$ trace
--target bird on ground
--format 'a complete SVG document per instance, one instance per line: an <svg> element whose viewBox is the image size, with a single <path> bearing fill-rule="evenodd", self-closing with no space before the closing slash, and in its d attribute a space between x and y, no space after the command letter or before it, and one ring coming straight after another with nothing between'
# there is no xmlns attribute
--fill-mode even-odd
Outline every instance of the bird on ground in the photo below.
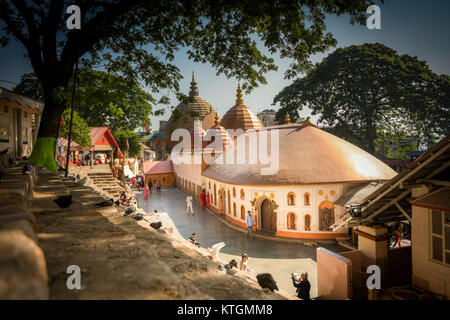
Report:
<svg viewBox="0 0 450 320"><path fill-rule="evenodd" d="M72 181L76 181L76 177L71 175L70 174L67 178L67 179Z"/></svg>
<svg viewBox="0 0 450 320"><path fill-rule="evenodd" d="M157 230L157 229L161 228L162 224L162 222L160 221L156 222L154 222L150 223L150 226L155 229Z"/></svg>
<svg viewBox="0 0 450 320"><path fill-rule="evenodd" d="M130 216L134 219L139 221L144 219L143 215L139 213L135 214L133 214Z"/></svg>
<svg viewBox="0 0 450 320"><path fill-rule="evenodd" d="M114 200L112 199L108 199L110 200L106 200L98 203L93 206L97 207L104 207L113 206L114 202Z"/></svg>
<svg viewBox="0 0 450 320"><path fill-rule="evenodd" d="M226 266L222 264L221 263L218 267L220 271L224 273L225 275L227 273Z"/></svg>
<svg viewBox="0 0 450 320"><path fill-rule="evenodd" d="M81 178L79 174L76 175L77 180L81 180L79 179Z"/></svg>
<svg viewBox="0 0 450 320"><path fill-rule="evenodd" d="M233 267L238 268L238 264L236 260L234 259L232 259L229 263L230 266Z"/></svg>
<svg viewBox="0 0 450 320"><path fill-rule="evenodd" d="M62 195L64 196L59 196L55 199L53 200L61 209L62 212L64 208L68 208L73 202L72 195Z"/></svg>
<svg viewBox="0 0 450 320"><path fill-rule="evenodd" d="M133 213L134 211L134 209L132 208L127 208L125 211L124 216L127 216Z"/></svg>
<svg viewBox="0 0 450 320"><path fill-rule="evenodd" d="M277 286L276 282L273 277L270 273L261 273L263 274L258 274L256 277L259 284L263 289L263 291L268 290L269 290L272 292L274 292L274 290L279 290Z"/></svg>
<svg viewBox="0 0 450 320"><path fill-rule="evenodd" d="M31 174L31 170L32 170L30 165L25 165L24 167L23 165L22 171L22 175L29 175Z"/></svg>
<svg viewBox="0 0 450 320"><path fill-rule="evenodd" d="M208 248L209 252L210 250L210 255L213 261L217 262L221 262L220 261L219 253L222 248L226 245L224 242L220 242L213 245L212 248Z"/></svg>
<svg viewBox="0 0 450 320"><path fill-rule="evenodd" d="M84 185L87 181L87 177L85 177L77 182L81 183L80 184Z"/></svg>
<svg viewBox="0 0 450 320"><path fill-rule="evenodd" d="M9 147L7 147L7 148L0 152L0 155L7 154L9 151Z"/></svg>
<svg viewBox="0 0 450 320"><path fill-rule="evenodd" d="M116 200L115 203L116 206L119 206L120 204L120 200Z"/></svg>

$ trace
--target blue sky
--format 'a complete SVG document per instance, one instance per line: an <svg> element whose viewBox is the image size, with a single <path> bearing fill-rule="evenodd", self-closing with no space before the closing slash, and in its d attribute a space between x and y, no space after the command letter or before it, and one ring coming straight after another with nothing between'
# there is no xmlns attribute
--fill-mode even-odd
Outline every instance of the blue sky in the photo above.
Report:
<svg viewBox="0 0 450 320"><path fill-rule="evenodd" d="M343 47L355 44L378 42L382 43L394 49L401 54L409 54L427 62L432 70L439 74L450 74L450 0L389 0L381 6L381 30L370 30L364 25L350 25L347 16L336 17L332 16L327 17L327 29L333 33L338 42L337 47ZM228 79L224 76L217 76L214 68L207 64L194 63L188 59L184 49L176 54L175 63L180 69L185 78L180 82L181 90L187 94L189 90L189 85L192 71L195 71L201 97L211 103L221 116L234 105L237 83L237 79ZM275 95L284 87L288 85L293 81L284 79L284 73L292 61L273 56L278 67L278 71L266 74L267 84L254 89L250 94L244 96L244 103L256 113L268 108L275 108L271 104ZM23 73L32 72L31 66L24 56L25 52L20 43L13 43L4 48L0 48L0 80L7 80L18 83ZM171 113L167 112L163 117L152 117L153 129L157 129L159 125L158 119L167 120ZM333 50L312 57L313 62L319 61ZM0 81L0 86L10 88L10 84ZM310 115L308 110L303 110L301 115L305 117ZM176 100L172 95L172 103L177 104Z"/></svg>

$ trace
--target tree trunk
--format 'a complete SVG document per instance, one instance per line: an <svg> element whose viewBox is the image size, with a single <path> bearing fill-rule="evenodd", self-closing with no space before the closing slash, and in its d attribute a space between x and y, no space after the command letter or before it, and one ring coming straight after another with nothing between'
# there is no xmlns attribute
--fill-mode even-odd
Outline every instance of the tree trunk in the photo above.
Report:
<svg viewBox="0 0 450 320"><path fill-rule="evenodd" d="M59 135L60 121L64 109L63 105L56 103L54 98L52 95L45 97L45 101L43 113L41 119L36 142L29 160L39 166L53 171L57 171L58 167L55 160L55 151L56 141Z"/></svg>

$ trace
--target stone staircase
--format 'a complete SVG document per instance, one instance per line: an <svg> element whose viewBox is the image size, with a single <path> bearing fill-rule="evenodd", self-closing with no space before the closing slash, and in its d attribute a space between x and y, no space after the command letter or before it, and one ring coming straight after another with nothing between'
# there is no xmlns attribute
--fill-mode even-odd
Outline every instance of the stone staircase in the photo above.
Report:
<svg viewBox="0 0 450 320"><path fill-rule="evenodd" d="M111 172L90 172L92 173L87 173L87 177L91 180L94 186L100 191L104 192L108 196L115 199L119 198L121 193L125 191L125 190L114 177Z"/></svg>

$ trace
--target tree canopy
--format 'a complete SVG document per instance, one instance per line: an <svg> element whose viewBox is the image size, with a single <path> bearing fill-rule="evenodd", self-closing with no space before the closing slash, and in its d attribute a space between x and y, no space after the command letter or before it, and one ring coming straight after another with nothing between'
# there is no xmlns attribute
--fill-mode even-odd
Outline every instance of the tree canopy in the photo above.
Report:
<svg viewBox="0 0 450 320"><path fill-rule="evenodd" d="M90 134L90 129L88 125L84 119L79 116L78 112L74 111L72 123L72 131L71 140L76 142L82 147L87 147L91 146L92 142ZM69 131L70 115L71 109L67 108L64 112L62 117L63 123L61 127L61 136L67 140L69 135Z"/></svg>
<svg viewBox="0 0 450 320"><path fill-rule="evenodd" d="M66 106L59 99L55 90L68 87L76 61L81 58L82 67L102 68L108 72L121 75L131 83L142 82L156 92L162 89L178 91L181 77L179 70L173 63L176 51L183 47L187 48L188 58L196 62L210 63L220 74L241 79L247 91L265 81L264 74L276 68L273 59L262 53L256 43L257 38L272 53L278 52L281 58L292 58L293 62L286 76L291 77L310 67L309 55L327 50L337 42L327 30L324 22L326 14L344 15L349 14L351 23L365 23L365 9L375 1L371 0L343 1L339 0L315 1L302 0L292 1L279 0L273 1L211 0L140 0L74 1L81 8L81 29L67 30L66 21L69 17L65 9L74 2L67 0L55 0L30 2L15 0L0 0L0 26L5 33L0 38L0 44L5 45L12 39L20 41L25 47L32 66L43 89L45 105L36 144L40 145L39 138L46 137L46 146L51 145L47 142L57 137L59 129L59 120ZM36 154L30 157L37 165L48 166L41 159L50 159L51 155ZM54 153L50 147L38 147L39 153L45 152Z"/></svg>
<svg viewBox="0 0 450 320"><path fill-rule="evenodd" d="M277 114L277 120L282 120L287 112L291 118L297 119L299 111L306 107L311 109L313 115L320 115L319 122L333 127L336 134L372 153L376 151L378 142L388 139L394 139L407 135L417 138L422 147L430 147L439 138L450 133L448 124L450 119L450 78L446 75L438 75L432 72L426 63L408 55L401 55L387 46L377 43L371 43L340 48L336 50L320 62L304 76L283 89L274 99L274 104L279 103L281 107Z"/></svg>
<svg viewBox="0 0 450 320"><path fill-rule="evenodd" d="M126 149L127 151L126 142L127 137L128 139L128 145L129 147L128 152L128 156L131 157L139 157L140 155L141 150L141 146L140 144L141 138L139 134L133 131L129 130L121 130L114 133L114 137L119 145L120 149L124 152Z"/></svg>

